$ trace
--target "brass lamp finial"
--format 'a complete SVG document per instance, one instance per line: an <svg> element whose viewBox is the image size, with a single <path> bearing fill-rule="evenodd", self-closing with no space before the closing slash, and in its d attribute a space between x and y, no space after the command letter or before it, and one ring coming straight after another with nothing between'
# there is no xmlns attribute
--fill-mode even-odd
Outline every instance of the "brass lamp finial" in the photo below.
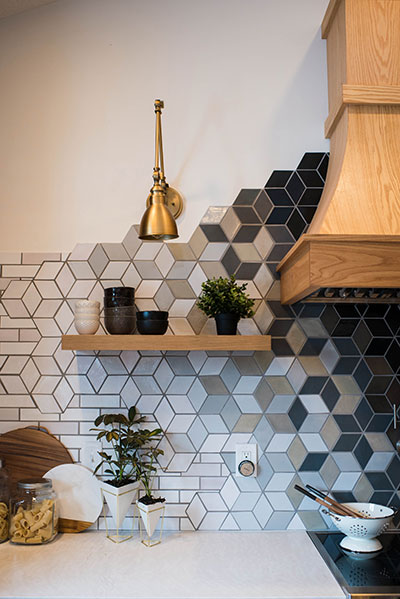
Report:
<svg viewBox="0 0 400 599"><path fill-rule="evenodd" d="M163 240L174 239L178 237L178 233L175 220L181 213L183 209L183 200L181 195L174 189L169 187L165 179L161 121L161 111L164 107L164 101L156 99L154 103L156 118L155 153L155 163L153 171L153 180L154 182L147 200L147 208L141 220L139 232L139 238L145 240Z"/></svg>

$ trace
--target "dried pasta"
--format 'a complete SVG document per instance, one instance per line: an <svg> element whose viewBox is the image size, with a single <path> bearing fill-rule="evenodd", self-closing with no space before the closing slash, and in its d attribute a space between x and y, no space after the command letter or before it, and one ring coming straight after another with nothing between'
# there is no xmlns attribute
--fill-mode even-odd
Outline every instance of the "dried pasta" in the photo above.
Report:
<svg viewBox="0 0 400 599"><path fill-rule="evenodd" d="M8 506L5 502L0 502L0 543L8 538L8 517L9 513Z"/></svg>
<svg viewBox="0 0 400 599"><path fill-rule="evenodd" d="M10 540L15 543L38 544L44 543L50 540L57 531L57 520L55 516L55 508L54 501L47 499L39 503L33 504L31 509L24 509L20 505L15 514L11 517L10 528Z"/></svg>

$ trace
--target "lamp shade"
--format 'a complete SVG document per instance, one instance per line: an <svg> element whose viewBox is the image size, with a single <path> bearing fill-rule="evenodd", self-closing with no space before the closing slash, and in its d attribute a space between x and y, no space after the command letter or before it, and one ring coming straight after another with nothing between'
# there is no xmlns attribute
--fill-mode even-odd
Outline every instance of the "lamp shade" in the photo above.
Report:
<svg viewBox="0 0 400 599"><path fill-rule="evenodd" d="M155 185L151 191L149 205L144 214L141 220L139 231L139 238L145 240L163 240L174 239L178 237L178 233L175 220L165 203L164 198L164 193L158 189L159 185Z"/></svg>

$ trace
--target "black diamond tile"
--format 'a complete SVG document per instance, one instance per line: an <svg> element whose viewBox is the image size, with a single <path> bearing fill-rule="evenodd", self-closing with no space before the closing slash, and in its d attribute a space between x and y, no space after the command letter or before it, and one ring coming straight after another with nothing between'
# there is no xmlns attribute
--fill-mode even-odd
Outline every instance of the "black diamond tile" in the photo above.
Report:
<svg viewBox="0 0 400 599"><path fill-rule="evenodd" d="M392 492L390 491L377 491L372 494L370 501L371 503L375 503L381 505L387 505L391 504L390 498L392 497Z"/></svg>
<svg viewBox="0 0 400 599"><path fill-rule="evenodd" d="M291 247L291 244L275 244L273 247L266 260L268 262L280 262L286 254L287 254Z"/></svg>
<svg viewBox="0 0 400 599"><path fill-rule="evenodd" d="M258 189L242 189L235 200L234 203L235 206L251 206L254 202L258 195L260 190Z"/></svg>
<svg viewBox="0 0 400 599"><path fill-rule="evenodd" d="M286 190L282 188L278 188L276 189L268 189L267 194L271 201L274 206L288 206L293 207L293 202L291 198Z"/></svg>
<svg viewBox="0 0 400 599"><path fill-rule="evenodd" d="M357 347L351 339L343 338L331 338L338 351L342 356L348 356L359 355L360 353Z"/></svg>
<svg viewBox="0 0 400 599"><path fill-rule="evenodd" d="M291 176L293 171L285 170L277 170L272 172L272 174L265 185L266 188L273 187L284 187L288 181Z"/></svg>
<svg viewBox="0 0 400 599"><path fill-rule="evenodd" d="M209 242L224 242L228 241L226 236L220 225L214 224L201 224L200 227L206 236Z"/></svg>
<svg viewBox="0 0 400 599"><path fill-rule="evenodd" d="M396 445L399 440L399 433L398 428L394 429L394 427L393 422L392 422L386 432L386 433L394 448L396 449Z"/></svg>
<svg viewBox="0 0 400 599"><path fill-rule="evenodd" d="M399 456L394 456L387 469L386 472L388 476L394 487L394 488L398 489L400 486L400 460Z"/></svg>
<svg viewBox="0 0 400 599"><path fill-rule="evenodd" d="M372 337L371 334L366 326L362 320L356 328L354 333L352 337L354 342L357 346L360 352L364 352L370 341Z"/></svg>
<svg viewBox="0 0 400 599"><path fill-rule="evenodd" d="M300 429L308 413L303 404L297 396L288 413L289 417L296 429L296 431Z"/></svg>
<svg viewBox="0 0 400 599"><path fill-rule="evenodd" d="M365 355L380 356L385 355L386 352L391 344L391 340L387 338L373 338L368 346L365 351Z"/></svg>
<svg viewBox="0 0 400 599"><path fill-rule="evenodd" d="M222 259L222 263L226 271L229 276L235 273L236 270L240 264L240 261L235 252L233 248L230 246Z"/></svg>
<svg viewBox="0 0 400 599"><path fill-rule="evenodd" d="M355 319L341 319L333 331L332 336L339 337L350 337L354 332L359 323L359 321Z"/></svg>
<svg viewBox="0 0 400 599"><path fill-rule="evenodd" d="M324 305L322 304L304 304L303 307L301 314L301 318L319 318L324 311Z"/></svg>
<svg viewBox="0 0 400 599"><path fill-rule="evenodd" d="M366 394L384 394L386 391L392 379L391 377L387 376L373 376L366 390Z"/></svg>
<svg viewBox="0 0 400 599"><path fill-rule="evenodd" d="M390 409L390 406L386 398L386 396L382 395L373 395L365 394L365 398L375 414L381 414L379 413L385 414L392 413L392 409Z"/></svg>
<svg viewBox="0 0 400 599"><path fill-rule="evenodd" d="M271 212L269 216L266 221L266 225L275 224L285 224L289 218L294 208L284 207L275 207Z"/></svg>
<svg viewBox="0 0 400 599"><path fill-rule="evenodd" d="M332 451L337 452L347 452L352 451L359 440L361 436L360 434L344 433L340 437L336 443Z"/></svg>
<svg viewBox="0 0 400 599"><path fill-rule="evenodd" d="M329 156L327 155L325 155L320 164L318 168L318 171L322 179L325 181L328 167L329 161Z"/></svg>
<svg viewBox="0 0 400 599"><path fill-rule="evenodd" d="M342 433L355 433L360 431L360 428L358 424L353 415L347 414L338 414L333 416Z"/></svg>
<svg viewBox="0 0 400 599"><path fill-rule="evenodd" d="M308 206L298 206L298 209L301 215L307 224L310 224L313 218L316 211L316 207Z"/></svg>
<svg viewBox="0 0 400 599"><path fill-rule="evenodd" d="M356 447L353 452L355 456L361 467L364 469L369 460L373 454L373 450L364 436L362 436Z"/></svg>
<svg viewBox="0 0 400 599"><path fill-rule="evenodd" d="M393 418L392 415L382 414L375 414L366 428L366 432L376 432L378 433L385 432Z"/></svg>
<svg viewBox="0 0 400 599"><path fill-rule="evenodd" d="M359 364L354 372L353 376L361 390L364 391L368 384L371 378L371 373L364 360L360 360ZM352 359L351 357L347 359Z"/></svg>
<svg viewBox="0 0 400 599"><path fill-rule="evenodd" d="M239 229L232 241L234 243L252 243L261 229L261 226L255 225L242 225Z"/></svg>
<svg viewBox="0 0 400 599"><path fill-rule="evenodd" d="M321 321L329 334L331 335L336 326L339 321L339 317L337 313L332 305L327 305L321 315Z"/></svg>
<svg viewBox="0 0 400 599"><path fill-rule="evenodd" d="M306 223L303 218L298 211L299 210L294 210L291 216L287 222L287 226L290 231L295 239L297 240L304 231L306 227Z"/></svg>
<svg viewBox="0 0 400 599"><path fill-rule="evenodd" d="M256 211L262 222L266 222L265 221L273 207L272 203L267 194L263 190L257 198L254 204L254 208Z"/></svg>
<svg viewBox="0 0 400 599"><path fill-rule="evenodd" d="M333 374L352 374L359 361L359 357L341 357L337 363L333 372Z"/></svg>
<svg viewBox="0 0 400 599"><path fill-rule="evenodd" d="M356 499L351 491L336 491L332 493L335 500L341 503L347 503L356 502Z"/></svg>
<svg viewBox="0 0 400 599"><path fill-rule="evenodd" d="M303 182L307 188L323 188L324 182L316 170L297 170L298 174Z"/></svg>
<svg viewBox="0 0 400 599"><path fill-rule="evenodd" d="M275 317L280 318L284 318L293 317L293 310L291 306L287 305L283 305L278 301L270 301L268 304L271 310Z"/></svg>
<svg viewBox="0 0 400 599"><path fill-rule="evenodd" d="M282 337L287 335L294 321L285 319L286 320L275 320L269 328L268 333L269 334L275 336L280 336Z"/></svg>
<svg viewBox="0 0 400 599"><path fill-rule="evenodd" d="M320 188L306 188L298 203L298 206L312 206L316 207L320 200L323 190Z"/></svg>
<svg viewBox="0 0 400 599"><path fill-rule="evenodd" d="M336 311L341 318L357 318L359 321L359 316L360 316L356 305L352 304L345 304L335 303L334 307Z"/></svg>
<svg viewBox="0 0 400 599"><path fill-rule="evenodd" d="M365 318L365 323L373 336L382 337L392 337L392 333L388 326L382 318Z"/></svg>
<svg viewBox="0 0 400 599"><path fill-rule="evenodd" d="M397 334L400 329L400 307L397 305L391 305L385 317L385 319L388 325L394 334Z"/></svg>
<svg viewBox="0 0 400 599"><path fill-rule="evenodd" d="M254 209L249 206L234 206L234 210L237 216L242 224L256 224L260 223L260 219L258 215Z"/></svg>
<svg viewBox="0 0 400 599"><path fill-rule="evenodd" d="M236 278L240 280L253 280L259 269L262 263L252 263L242 263L236 272Z"/></svg>
<svg viewBox="0 0 400 599"><path fill-rule="evenodd" d="M321 352L325 345L326 345L327 339L317 338L308 338L303 347L299 355L308 356L318 356Z"/></svg>
<svg viewBox="0 0 400 599"><path fill-rule="evenodd" d="M329 379L322 392L321 395L329 411L332 411L336 404L340 396L340 393L331 379Z"/></svg>
<svg viewBox="0 0 400 599"><path fill-rule="evenodd" d="M296 169L317 169L324 158L326 154L318 152L309 152L305 153Z"/></svg>
<svg viewBox="0 0 400 599"><path fill-rule="evenodd" d="M388 305L386 304L368 304L365 313L365 318L380 318L380 319L384 317L388 310Z"/></svg>
<svg viewBox="0 0 400 599"><path fill-rule="evenodd" d="M273 353L277 356L292 356L295 354L294 353L287 341L283 338L276 338L271 340L271 346Z"/></svg>
<svg viewBox="0 0 400 599"><path fill-rule="evenodd" d="M392 369L384 357L365 357L365 361L373 375L379 375L392 374Z"/></svg>
<svg viewBox="0 0 400 599"><path fill-rule="evenodd" d="M387 353L386 351L385 357L387 361L395 374L400 371L400 346L397 341L393 340L389 347Z"/></svg>
<svg viewBox="0 0 400 599"><path fill-rule="evenodd" d="M275 242L280 243L294 243L294 238L290 231L289 231L285 225L267 225L267 230Z"/></svg>
<svg viewBox="0 0 400 599"><path fill-rule="evenodd" d="M374 489L379 491L392 489L393 486L390 480L386 474L382 472L364 472L367 478Z"/></svg>
<svg viewBox="0 0 400 599"><path fill-rule="evenodd" d="M328 377L311 376L306 379L304 384L299 393L299 395L308 394L318 395L321 391L323 387L328 379Z"/></svg>
<svg viewBox="0 0 400 599"><path fill-rule="evenodd" d="M361 428L365 429L368 424L373 416L373 412L370 405L364 397L359 404L354 414Z"/></svg>
<svg viewBox="0 0 400 599"><path fill-rule="evenodd" d="M386 396L388 400L391 405L395 404L396 406L400 406L400 380L394 378L390 384L389 387L386 392ZM400 440L400 436L399 434L399 438Z"/></svg>
<svg viewBox="0 0 400 599"><path fill-rule="evenodd" d="M329 454L327 453L308 453L305 459L301 465L298 471L319 471L323 465L327 458Z"/></svg>
<svg viewBox="0 0 400 599"><path fill-rule="evenodd" d="M286 189L295 204L298 202L305 189L305 186L295 171L290 178L287 185L286 184Z"/></svg>

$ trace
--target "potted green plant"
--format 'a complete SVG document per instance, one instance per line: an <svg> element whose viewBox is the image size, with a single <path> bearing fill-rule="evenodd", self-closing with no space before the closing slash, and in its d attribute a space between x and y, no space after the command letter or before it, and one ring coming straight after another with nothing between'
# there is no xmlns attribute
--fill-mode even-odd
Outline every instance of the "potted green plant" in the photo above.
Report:
<svg viewBox="0 0 400 599"><path fill-rule="evenodd" d="M141 461L137 466L137 477L142 483L144 488L145 494L137 500L136 504L145 528L148 537L143 539L142 528L140 524L141 539L144 544L148 546L152 546L161 542L162 526L163 520L160 529L160 535L158 540L154 542L152 537L158 523L160 516L164 518L165 506L165 498L158 497L154 497L152 493L152 486L155 473L157 469L154 465L154 459L162 452L156 448L149 459Z"/></svg>
<svg viewBox="0 0 400 599"><path fill-rule="evenodd" d="M221 277L209 279L202 283L202 290L197 302L198 308L204 312L207 316L215 318L218 334L235 335L237 330L237 325L240 318L251 317L254 313L252 308L255 302L245 292L248 283L237 284L234 274L228 278Z"/></svg>
<svg viewBox="0 0 400 599"><path fill-rule="evenodd" d="M159 455L163 454L162 450L155 447L151 444L160 440L163 431L159 428L151 430L139 427L146 419L138 415L134 406L129 409L127 416L121 413L99 415L94 422L96 428L90 429L97 431L97 440L106 440L111 448L98 452L101 459L94 472L96 475L103 467L103 473L110 478L99 481L101 491L108 505L116 526L117 532L115 536L109 535L106 517L105 519L108 537L117 542L128 539L133 535L121 537L119 532L128 510L138 491L142 478L137 475L144 469L144 463L151 463Z"/></svg>

